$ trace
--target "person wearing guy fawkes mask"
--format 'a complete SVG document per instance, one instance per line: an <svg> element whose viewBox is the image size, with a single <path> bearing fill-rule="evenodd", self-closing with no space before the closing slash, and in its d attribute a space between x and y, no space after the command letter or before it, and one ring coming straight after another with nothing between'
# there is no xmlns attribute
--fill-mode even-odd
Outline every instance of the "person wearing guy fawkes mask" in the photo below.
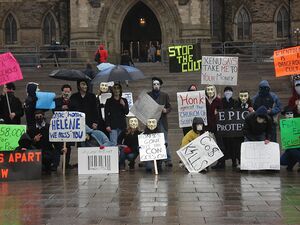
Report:
<svg viewBox="0 0 300 225"><path fill-rule="evenodd" d="M122 97L122 86L119 84L115 84L112 88L112 97L108 99L107 100L105 104L105 118L106 130L109 134L110 140L114 145L117 145L117 141L118 137L123 130L127 127L126 120L126 116L129 112L129 108L127 99Z"/></svg>
<svg viewBox="0 0 300 225"><path fill-rule="evenodd" d="M270 92L270 86L267 80L264 80L259 83L259 90L257 94L252 98L253 106L254 110L257 110L260 106L264 106L267 108L268 114L271 117L272 121L272 132L271 141L276 142L277 139L276 134L276 126L278 122L278 117L281 111L282 106L280 100L276 94L272 92Z"/></svg>
<svg viewBox="0 0 300 225"><path fill-rule="evenodd" d="M153 77L152 80L152 91L147 93L150 97L151 96L154 101L160 105L163 105L164 107L162 111L161 116L158 122L158 126L161 132L165 133L164 134L165 139L167 148L167 160L165 161L166 165L166 166L171 167L173 166L171 158L171 153L169 148L168 147L168 125L167 114L171 112L171 108L170 99L168 94L160 90L163 83L161 79L157 77Z"/></svg>
<svg viewBox="0 0 300 225"><path fill-rule="evenodd" d="M253 112L253 109L252 102L249 96L249 92L246 90L242 90L239 92L239 96L237 106L238 109L246 109L250 111L248 112Z"/></svg>

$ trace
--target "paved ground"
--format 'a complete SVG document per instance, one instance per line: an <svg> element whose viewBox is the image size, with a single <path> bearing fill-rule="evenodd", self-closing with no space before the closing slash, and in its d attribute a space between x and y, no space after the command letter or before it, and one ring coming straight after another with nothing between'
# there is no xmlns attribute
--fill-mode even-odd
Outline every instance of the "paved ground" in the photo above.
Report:
<svg viewBox="0 0 300 225"><path fill-rule="evenodd" d="M30 225L47 224L51 225L78 224L98 224L102 225L137 224L168 224L172 225L211 224L300 224L300 184L299 173L295 171L289 173L282 169L281 173L263 172L235 172L229 167L224 171L210 171L205 174L190 175L179 168L165 170L157 177L151 174L147 174L139 167L133 172L126 171L116 175L78 176L76 171L69 171L65 178L60 173L54 173L50 176L43 176L43 180L4 183L0 183L0 225Z"/></svg>

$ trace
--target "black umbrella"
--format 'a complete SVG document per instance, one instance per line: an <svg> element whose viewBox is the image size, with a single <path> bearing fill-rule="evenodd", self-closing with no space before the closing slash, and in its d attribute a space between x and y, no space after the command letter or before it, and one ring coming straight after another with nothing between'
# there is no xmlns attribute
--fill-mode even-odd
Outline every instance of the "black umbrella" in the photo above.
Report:
<svg viewBox="0 0 300 225"><path fill-rule="evenodd" d="M92 79L89 76L83 72L79 70L71 69L56 69L58 70L53 70L49 75L49 77L55 78L57 79L73 81L83 80L87 80L88 81Z"/></svg>

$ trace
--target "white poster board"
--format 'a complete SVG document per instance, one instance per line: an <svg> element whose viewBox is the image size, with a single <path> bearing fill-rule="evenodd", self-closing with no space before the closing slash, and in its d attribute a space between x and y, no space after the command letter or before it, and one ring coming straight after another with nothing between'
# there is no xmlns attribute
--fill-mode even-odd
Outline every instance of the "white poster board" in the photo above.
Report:
<svg viewBox="0 0 300 225"><path fill-rule="evenodd" d="M100 147L83 147L78 148L78 161L78 174L103 174L118 173L119 171L119 152L118 147L114 146L112 147L106 147L103 149L98 148Z"/></svg>
<svg viewBox="0 0 300 225"><path fill-rule="evenodd" d="M138 141L140 148L140 161L149 161L156 160L167 159L167 154L166 150L164 134L162 133L154 133L152 134L142 134L138 135Z"/></svg>
<svg viewBox="0 0 300 225"><path fill-rule="evenodd" d="M85 114L81 112L73 111L56 111L53 115L53 116L50 122L49 133L49 141L52 142L80 142L85 141L86 137L85 118Z"/></svg>
<svg viewBox="0 0 300 225"><path fill-rule="evenodd" d="M122 96L124 99L125 97L128 103L129 109L130 110L133 105L133 97L132 92L124 92L123 94L122 92ZM134 114L130 112L125 116L130 117L134 117Z"/></svg>
<svg viewBox="0 0 300 225"><path fill-rule="evenodd" d="M203 90L202 90L201 91L179 92L177 94L178 112L179 122L179 126L180 128L193 126L192 125L192 121L194 117L201 117L204 121L205 125L207 125L206 101L205 95L205 91Z"/></svg>
<svg viewBox="0 0 300 225"><path fill-rule="evenodd" d="M219 159L224 156L222 152L214 140L209 134L209 132L206 132L188 144L177 151L177 153L181 160L184 164L187 169L190 173L197 173L199 172Z"/></svg>
<svg viewBox="0 0 300 225"><path fill-rule="evenodd" d="M237 85L238 69L238 57L231 57L211 56L202 56L201 75L201 84L222 85Z"/></svg>
<svg viewBox="0 0 300 225"><path fill-rule="evenodd" d="M155 102L152 98L152 97L147 94L147 92L143 91L134 103L130 110L144 125L146 125L148 119L156 119L157 121L160 119L162 111L164 107L163 105L160 105Z"/></svg>
<svg viewBox="0 0 300 225"><path fill-rule="evenodd" d="M278 143L272 142L265 144L264 141L259 141L255 142L243 142L241 146L241 170L280 170L280 148Z"/></svg>

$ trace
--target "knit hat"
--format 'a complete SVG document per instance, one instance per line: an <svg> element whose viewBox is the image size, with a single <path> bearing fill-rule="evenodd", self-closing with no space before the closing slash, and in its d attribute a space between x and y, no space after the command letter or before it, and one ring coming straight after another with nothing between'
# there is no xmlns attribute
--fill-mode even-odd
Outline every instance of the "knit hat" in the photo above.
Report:
<svg viewBox="0 0 300 225"><path fill-rule="evenodd" d="M262 106L259 107L256 111L257 112L255 112L258 117L266 117L268 115L267 108L266 107L262 105Z"/></svg>

